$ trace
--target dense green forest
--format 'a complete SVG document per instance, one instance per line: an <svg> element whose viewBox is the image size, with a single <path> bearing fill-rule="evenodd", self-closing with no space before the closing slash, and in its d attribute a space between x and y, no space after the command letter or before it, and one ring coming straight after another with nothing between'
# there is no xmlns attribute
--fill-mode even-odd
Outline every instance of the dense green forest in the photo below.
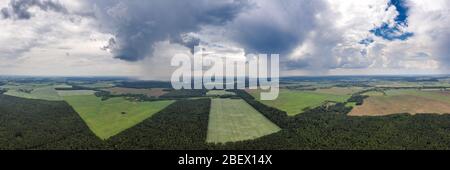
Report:
<svg viewBox="0 0 450 170"><path fill-rule="evenodd" d="M124 81L117 84L117 87L134 88L168 88L172 88L172 86L170 82L150 81Z"/></svg>
<svg viewBox="0 0 450 170"><path fill-rule="evenodd" d="M264 105L255 100L244 91L236 91L237 95L241 97L265 116L283 129L279 132L253 140L221 144L205 144L210 104L210 99L184 100L179 100L141 123L105 141L100 140L92 133L73 109L66 102L25 99L3 95L0 95L0 149L450 149L450 115L421 114L417 115L401 114L388 116L366 117L353 117L345 115L351 110L341 102L333 106L314 108L295 116L288 116L285 112Z"/></svg>
<svg viewBox="0 0 450 170"><path fill-rule="evenodd" d="M0 95L0 149L78 149L101 148L103 144L97 138L84 123L84 122L72 108L64 102L60 101L50 101L26 99L4 95Z"/></svg>
<svg viewBox="0 0 450 170"><path fill-rule="evenodd" d="M182 98L197 97L201 97L206 95L207 91L208 90L203 89L191 90L180 89L182 90L172 90L165 94L159 97L162 98L172 99L175 98Z"/></svg>
<svg viewBox="0 0 450 170"><path fill-rule="evenodd" d="M124 97L127 99L135 101L146 101L167 100L175 100L182 99L199 97L203 97L207 94L207 90L188 90L180 89L182 90L167 89L163 89L169 93L167 93L158 97L148 96L144 94L112 94L111 92L103 90L98 90L95 93L96 96L101 98L103 100L107 100L113 97Z"/></svg>

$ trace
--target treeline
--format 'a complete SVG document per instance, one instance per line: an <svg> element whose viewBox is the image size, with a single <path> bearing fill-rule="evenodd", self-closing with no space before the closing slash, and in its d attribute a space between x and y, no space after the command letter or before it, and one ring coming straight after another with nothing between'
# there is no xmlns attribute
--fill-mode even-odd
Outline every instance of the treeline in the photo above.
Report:
<svg viewBox="0 0 450 170"><path fill-rule="evenodd" d="M357 82L346 82L340 83L334 86L337 87L362 87L367 88L372 87L370 84L369 86L367 81L359 81Z"/></svg>
<svg viewBox="0 0 450 170"><path fill-rule="evenodd" d="M121 82L116 85L117 87L132 88L144 89L151 88L172 88L171 82L155 81L125 81Z"/></svg>
<svg viewBox="0 0 450 170"><path fill-rule="evenodd" d="M149 96L145 94L112 94L112 93L108 91L101 90L94 93L95 96L101 98L102 101L107 100L114 97L122 97L126 99L127 100L137 102L151 101L170 100L170 99L154 97L155 96Z"/></svg>
<svg viewBox="0 0 450 170"><path fill-rule="evenodd" d="M353 102L357 104L355 105L362 105L364 101L364 99L368 98L369 96L357 94L353 94L347 101L348 102Z"/></svg>
<svg viewBox="0 0 450 170"><path fill-rule="evenodd" d="M173 99L183 98L196 97L201 97L205 96L208 90L204 89L191 89L193 90L187 89L183 89L179 90L172 90L169 92L161 96L160 97L160 98Z"/></svg>
<svg viewBox="0 0 450 170"><path fill-rule="evenodd" d="M357 105L363 105L365 99L369 97L369 96L363 94L365 93L373 91L381 93L385 95L386 95L385 91L381 89L377 88L371 88L369 89L364 90L354 93L348 100L347 98L347 102L353 102Z"/></svg>
<svg viewBox="0 0 450 170"><path fill-rule="evenodd" d="M97 90L97 88L93 88L77 85L71 85L71 87L56 87L55 90Z"/></svg>
<svg viewBox="0 0 450 170"><path fill-rule="evenodd" d="M101 98L101 100L107 100L113 97L123 97L128 100L133 101L149 101L170 100L175 100L193 97L203 97L207 94L207 90L183 90L185 89L179 90L174 90L172 89L167 93L163 95L158 97L150 96L143 94L112 94L111 92L103 90L98 90L94 93L95 95L96 96Z"/></svg>
<svg viewBox="0 0 450 170"><path fill-rule="evenodd" d="M310 85L293 85L289 86L283 87L290 90L299 90L310 91L314 91L318 89L317 87L314 87Z"/></svg>

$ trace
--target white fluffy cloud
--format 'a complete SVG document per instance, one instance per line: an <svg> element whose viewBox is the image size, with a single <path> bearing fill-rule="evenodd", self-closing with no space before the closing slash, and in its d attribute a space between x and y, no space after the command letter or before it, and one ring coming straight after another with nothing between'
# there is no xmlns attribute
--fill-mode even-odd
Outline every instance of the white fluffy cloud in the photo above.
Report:
<svg viewBox="0 0 450 170"><path fill-rule="evenodd" d="M307 63L314 67L323 69L331 73L358 74L359 71L367 72L367 70L379 70L386 69L390 71L390 74L407 73L413 74L420 73L446 73L449 50L444 47L449 45L449 6L448 1L407 1L406 3L409 7L407 31L415 34L407 40L387 40L372 34L369 30L379 26L384 23L392 24L395 17L399 15L394 6L387 7L388 1L371 0L365 1L335 1L331 0L327 3L333 8L329 8L333 15L329 15L328 21L331 21L328 26L324 26L325 29L318 29L311 32L308 39L297 47L290 56L291 59ZM367 45L359 43L362 39L370 38L374 42ZM375 72L369 74L389 74L385 72ZM348 72L341 71L348 67Z"/></svg>
<svg viewBox="0 0 450 170"><path fill-rule="evenodd" d="M114 59L106 52L100 49L107 41L112 36L101 32L97 30L98 25L94 18L79 15L73 13L81 12L83 4L71 1L60 1L72 14L61 13L52 11L43 11L38 8L31 8L28 10L33 16L28 19L0 19L0 33L0 61L0 73L10 75L123 75L134 76L138 74L136 64ZM9 6L3 0L0 7Z"/></svg>
<svg viewBox="0 0 450 170"><path fill-rule="evenodd" d="M448 73L450 61L450 3L446 0L404 0L405 4L408 8L407 25L399 25L396 20L400 13L388 0L294 0L278 1L264 0L234 1L230 0L218 3L201 3L197 5L176 5L162 1L143 2L138 0L129 1L91 1L53 0L63 5L64 10L46 10L40 6L30 6L27 10L31 15L22 19L18 16L0 19L0 60L0 74L69 75L139 75L150 79L168 77L171 69L169 63L171 56L179 52L190 52L189 46L198 43L210 53L225 54L242 57L246 53L281 53L281 75L316 74L417 74ZM397 36L406 32L414 34L408 38L387 39L370 31L376 28L382 27L384 23L390 28L399 29L390 34ZM0 1L0 8L7 8L8 14L13 14L8 1ZM199 13L192 9L202 8ZM148 10L152 5L156 10ZM111 44L111 37L116 41Z"/></svg>

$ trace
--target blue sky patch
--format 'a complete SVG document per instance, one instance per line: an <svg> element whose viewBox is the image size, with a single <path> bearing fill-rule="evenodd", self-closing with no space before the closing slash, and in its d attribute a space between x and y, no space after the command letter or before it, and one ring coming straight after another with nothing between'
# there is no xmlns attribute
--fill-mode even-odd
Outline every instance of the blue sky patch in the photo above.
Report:
<svg viewBox="0 0 450 170"><path fill-rule="evenodd" d="M406 5L404 1L405 0L390 0L390 2L388 4L388 8L392 6L395 6L398 13L399 13L395 19L393 20L398 24L407 26L407 14L409 10L409 9Z"/></svg>
<svg viewBox="0 0 450 170"><path fill-rule="evenodd" d="M381 37L384 39L391 41L396 40L406 40L414 35L412 32L403 32L400 30L398 25L394 26L395 27L391 27L387 24L385 23L381 26L376 28L369 31L372 33L376 36Z"/></svg>
<svg viewBox="0 0 450 170"><path fill-rule="evenodd" d="M367 46L374 42L375 41L371 38L367 38L362 40L358 43L360 44L364 44L363 45Z"/></svg>
<svg viewBox="0 0 450 170"><path fill-rule="evenodd" d="M388 4L388 6L386 10L392 6L394 6L399 14L394 18L394 22L395 22L393 26L391 26L387 23L383 23L380 27L377 27L369 31L372 33L376 36L381 37L384 39L391 41L396 40L402 40L402 41L406 40L414 35L414 33L410 32L406 32L402 31L401 27L407 27L408 25L408 20L407 22L409 7L407 7L405 1L403 0L390 0Z"/></svg>

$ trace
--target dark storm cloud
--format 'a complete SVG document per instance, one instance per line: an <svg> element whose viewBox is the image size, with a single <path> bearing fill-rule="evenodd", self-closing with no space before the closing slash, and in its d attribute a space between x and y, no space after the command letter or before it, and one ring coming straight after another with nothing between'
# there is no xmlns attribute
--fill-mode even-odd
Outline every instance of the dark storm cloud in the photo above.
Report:
<svg viewBox="0 0 450 170"><path fill-rule="evenodd" d="M285 54L292 51L292 49L301 44L307 35L311 30L318 29L316 14L322 12L328 6L321 0L288 0L278 1L262 0L257 8L245 16L238 18L233 24L231 28L233 33L231 37L242 45L250 52L265 53L274 53Z"/></svg>
<svg viewBox="0 0 450 170"><path fill-rule="evenodd" d="M46 0L11 0L9 3L8 7L5 7L0 10L2 17L8 19L8 18L17 19L30 19L33 15L33 14L29 12L29 8L36 7L44 11L52 11L56 12L67 13L67 9L58 1Z"/></svg>
<svg viewBox="0 0 450 170"><path fill-rule="evenodd" d="M202 26L209 25L223 25L232 20L242 11L249 6L248 2L243 0L225 1L194 0L190 1L170 0L154 0L150 1L138 0L122 1L100 0L95 2L96 8L96 16L102 25L102 30L108 32L116 36L103 48L110 51L117 58L129 61L136 61L152 54L153 50L152 45L159 41L169 40L174 43L185 45L190 48L199 43L199 39L193 38L187 39L182 36L187 33L199 31Z"/></svg>
<svg viewBox="0 0 450 170"><path fill-rule="evenodd" d="M194 54L194 47L199 45L201 40L197 37L194 37L186 35L185 36L181 36L173 37L172 38L170 41L171 43L175 43L180 44L190 49L192 54L193 52Z"/></svg>

